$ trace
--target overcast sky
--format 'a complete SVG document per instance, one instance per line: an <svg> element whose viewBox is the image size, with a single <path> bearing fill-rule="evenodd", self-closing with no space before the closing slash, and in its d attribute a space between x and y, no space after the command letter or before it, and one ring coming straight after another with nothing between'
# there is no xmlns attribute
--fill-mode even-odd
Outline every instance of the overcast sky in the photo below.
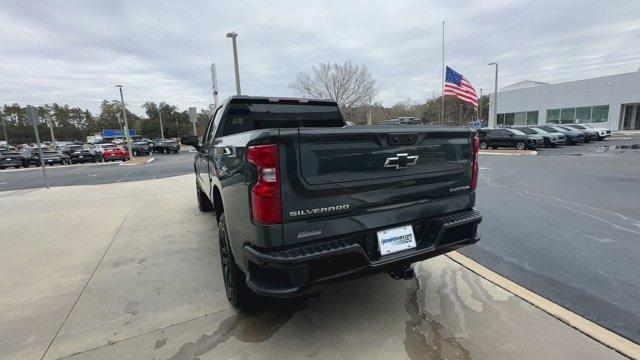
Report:
<svg viewBox="0 0 640 360"><path fill-rule="evenodd" d="M377 99L386 105L405 100L421 101L441 88L441 21L445 20L446 64L466 76L478 90L483 87L485 94L493 89L493 68L485 64L500 61L500 87L525 79L556 82L635 71L640 67L640 1L507 1L485 0L474 2L463 0L433 1L234 1L62 1L0 0L0 103L40 104L54 102L87 108L96 113L101 100L117 98L115 84L125 84L125 99L132 111L142 115L140 105L146 100L165 101L184 109L190 106L201 108L212 102L209 68L211 61L217 64L221 99L232 94L234 89L231 43L224 35L229 31L237 31L243 93L251 95L294 96L288 85L298 72L307 72L318 62L343 62L349 59L370 68L381 91Z"/></svg>

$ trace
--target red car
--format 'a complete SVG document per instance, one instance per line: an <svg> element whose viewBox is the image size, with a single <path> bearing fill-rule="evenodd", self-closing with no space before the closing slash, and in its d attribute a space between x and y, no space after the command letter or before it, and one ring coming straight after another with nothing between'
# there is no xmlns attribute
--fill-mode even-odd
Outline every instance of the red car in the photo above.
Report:
<svg viewBox="0 0 640 360"><path fill-rule="evenodd" d="M102 155L103 161L115 161L119 160L124 161L129 160L129 157L128 152L116 146L109 146L104 148Z"/></svg>

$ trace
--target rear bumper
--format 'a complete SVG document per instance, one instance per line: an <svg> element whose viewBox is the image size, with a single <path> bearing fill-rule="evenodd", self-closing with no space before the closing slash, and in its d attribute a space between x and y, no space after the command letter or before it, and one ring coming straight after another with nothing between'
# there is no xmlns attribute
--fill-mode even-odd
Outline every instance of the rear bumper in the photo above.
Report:
<svg viewBox="0 0 640 360"><path fill-rule="evenodd" d="M384 256L379 255L376 233L379 229L373 229L332 239L326 239L321 242L271 250L258 249L248 245L243 246L243 256L247 285L258 294L276 297L292 297L307 292L322 283L386 271L419 261L431 258L476 242L480 240L477 228L482 219L478 211L470 209L432 218L418 220L410 223L413 227L417 244L415 248Z"/></svg>

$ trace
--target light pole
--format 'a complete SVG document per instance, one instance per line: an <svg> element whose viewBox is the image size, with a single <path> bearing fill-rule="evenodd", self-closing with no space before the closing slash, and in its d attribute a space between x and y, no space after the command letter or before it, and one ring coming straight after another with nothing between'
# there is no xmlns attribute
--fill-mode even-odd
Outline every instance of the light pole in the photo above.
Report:
<svg viewBox="0 0 640 360"><path fill-rule="evenodd" d="M493 62L488 64L489 66L491 65L495 65L495 72L494 93L493 105L494 109L494 115L492 120L493 122L493 127L497 127L498 109L498 95L497 97L498 89L498 62Z"/></svg>
<svg viewBox="0 0 640 360"><path fill-rule="evenodd" d="M160 123L161 139L164 139L163 126L161 110L161 104L158 105L159 119Z"/></svg>
<svg viewBox="0 0 640 360"><path fill-rule="evenodd" d="M237 95L241 95L241 90L239 74L239 69L236 39L238 34L232 31L226 34L226 37L231 38L232 40L233 51L234 65L235 74L236 90Z"/></svg>
<svg viewBox="0 0 640 360"><path fill-rule="evenodd" d="M46 117L47 121L50 131L50 133L52 145L55 149L56 143L56 142L53 129L52 120L50 113L47 110Z"/></svg>
<svg viewBox="0 0 640 360"><path fill-rule="evenodd" d="M125 132L125 136L127 144L127 148L129 157L129 159L133 159L132 149L131 144L131 140L130 140L128 124L126 113L125 103L124 102L122 89L123 85L116 85L119 89L121 99L122 111L123 115Z"/></svg>
<svg viewBox="0 0 640 360"><path fill-rule="evenodd" d="M477 114L476 114L478 119L482 122L482 111L483 101L482 96L483 90L484 89L480 88L480 93L479 110Z"/></svg>

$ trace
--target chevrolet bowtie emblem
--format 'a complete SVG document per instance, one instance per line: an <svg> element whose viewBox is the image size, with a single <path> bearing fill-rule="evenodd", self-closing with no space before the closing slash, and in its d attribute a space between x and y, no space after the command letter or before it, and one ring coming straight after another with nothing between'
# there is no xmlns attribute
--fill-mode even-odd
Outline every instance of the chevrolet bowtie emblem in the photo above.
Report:
<svg viewBox="0 0 640 360"><path fill-rule="evenodd" d="M406 152L401 154L396 154L396 157L391 157L387 158L383 167L388 168L403 169L416 164L419 156L409 156Z"/></svg>

